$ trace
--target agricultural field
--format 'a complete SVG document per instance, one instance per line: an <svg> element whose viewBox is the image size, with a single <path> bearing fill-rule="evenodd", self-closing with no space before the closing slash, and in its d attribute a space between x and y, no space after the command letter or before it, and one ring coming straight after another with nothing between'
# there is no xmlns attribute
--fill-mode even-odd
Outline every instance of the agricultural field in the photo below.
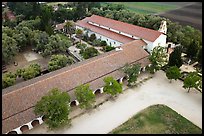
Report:
<svg viewBox="0 0 204 136"><path fill-rule="evenodd" d="M171 21L178 22L183 25L189 25L194 27L198 29L202 32L202 3L198 2L194 3L190 4L192 5L185 6L181 8L175 10L169 11L165 13L159 14L159 16L165 17L171 20Z"/></svg>
<svg viewBox="0 0 204 136"><path fill-rule="evenodd" d="M201 134L202 130L198 127L186 119L170 108L166 106L162 105L154 105L145 109L131 118L120 126L110 132L112 134Z"/></svg>
<svg viewBox="0 0 204 136"><path fill-rule="evenodd" d="M142 14L154 14L176 9L184 5L182 4L176 4L172 2L111 2L109 3L119 4L123 4L125 7L131 11L136 12ZM109 2L104 3L106 2L102 3L102 5L103 5ZM186 2L185 4L187 4Z"/></svg>

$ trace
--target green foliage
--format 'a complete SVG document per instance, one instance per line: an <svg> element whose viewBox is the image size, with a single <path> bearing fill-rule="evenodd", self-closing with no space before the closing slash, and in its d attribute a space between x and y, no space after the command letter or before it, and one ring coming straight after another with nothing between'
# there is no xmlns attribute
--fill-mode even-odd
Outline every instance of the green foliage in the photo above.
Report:
<svg viewBox="0 0 204 136"><path fill-rule="evenodd" d="M85 108L87 109L92 107L92 105L95 101L95 95L94 95L92 90L90 89L89 84L85 84L87 85L81 85L76 88L75 93L76 98L79 103L80 108Z"/></svg>
<svg viewBox="0 0 204 136"><path fill-rule="evenodd" d="M167 69L166 74L167 78L171 80L173 79L177 80L180 76L181 77L180 69L176 66L171 66L171 67Z"/></svg>
<svg viewBox="0 0 204 136"><path fill-rule="evenodd" d="M118 83L116 80L115 81L113 77L105 77L103 80L105 83L103 90L104 92L111 95L112 96L114 96L120 93L122 93L122 84Z"/></svg>
<svg viewBox="0 0 204 136"><path fill-rule="evenodd" d="M83 43L79 43L75 46L79 49L84 50L87 48L87 45Z"/></svg>
<svg viewBox="0 0 204 136"><path fill-rule="evenodd" d="M39 64L34 63L35 64L31 64L29 67L22 69L21 74L21 75L24 80L28 80L33 78L37 76L41 73L41 68Z"/></svg>
<svg viewBox="0 0 204 136"><path fill-rule="evenodd" d="M197 60L202 66L202 47L201 47L198 52L197 56Z"/></svg>
<svg viewBox="0 0 204 136"><path fill-rule="evenodd" d="M68 93L67 92L63 92L60 90L56 88L54 88L46 95L42 97L40 101L37 102L35 106L34 113L37 115L44 115L46 119L45 122L49 127L51 129L58 128L65 125L69 125L70 123L69 115L70 111L70 107L69 103L70 101L70 97Z"/></svg>
<svg viewBox="0 0 204 136"><path fill-rule="evenodd" d="M183 47L178 46L178 48L177 46L171 54L170 53L168 65L171 66L177 66L178 68L181 67L183 62L181 58L182 48Z"/></svg>
<svg viewBox="0 0 204 136"><path fill-rule="evenodd" d="M92 43L95 39L96 41L96 35L95 34L91 34L89 38L89 39Z"/></svg>
<svg viewBox="0 0 204 136"><path fill-rule="evenodd" d="M12 60L15 55L16 55L18 51L17 44L16 40L11 37L10 38L7 34L3 33L2 36L2 61L6 63L7 63Z"/></svg>
<svg viewBox="0 0 204 136"><path fill-rule="evenodd" d="M106 45L108 46L103 46L103 50L106 52L108 52L115 49L115 47L110 46Z"/></svg>
<svg viewBox="0 0 204 136"><path fill-rule="evenodd" d="M73 61L70 57L69 59L66 55L62 55L60 54L58 55L52 55L50 61L48 63L48 69L49 71L53 71L61 68L66 66L69 61L69 64L72 64L73 62Z"/></svg>
<svg viewBox="0 0 204 136"><path fill-rule="evenodd" d="M191 88L199 88L197 87L201 84L199 84L202 79L200 78L202 77L199 77L197 72L190 72L186 78L184 80L183 84L183 88L186 88L184 89L188 88L188 92L189 92Z"/></svg>
<svg viewBox="0 0 204 136"><path fill-rule="evenodd" d="M196 56L200 46L199 41L197 41L193 40L187 49L187 56L191 58L196 58Z"/></svg>
<svg viewBox="0 0 204 136"><path fill-rule="evenodd" d="M70 38L73 33L74 35L75 29L74 22L72 21L67 21L64 27L67 34L68 33L70 36Z"/></svg>
<svg viewBox="0 0 204 136"><path fill-rule="evenodd" d="M81 38L83 33L83 30L79 29L75 29L77 30L75 32L77 37Z"/></svg>
<svg viewBox="0 0 204 136"><path fill-rule="evenodd" d="M127 63L123 69L124 73L127 75L128 79L128 85L130 86L133 84L131 83L135 83L137 80L141 67L141 66L142 65L138 64L129 65Z"/></svg>
<svg viewBox="0 0 204 136"><path fill-rule="evenodd" d="M16 80L16 75L14 73L10 72L9 73L5 73L7 74L2 75L2 89L10 86L14 85Z"/></svg>
<svg viewBox="0 0 204 136"><path fill-rule="evenodd" d="M42 51L43 52L42 54L43 56L47 56L55 53L60 53L62 52L63 53L67 51L65 50L71 46L71 41L68 39L63 38L58 34L54 35L51 35L48 39L48 44L45 45Z"/></svg>
<svg viewBox="0 0 204 136"><path fill-rule="evenodd" d="M155 72L153 71L157 71L159 70L168 63L167 57L168 57L165 49L163 48L165 47L157 46L153 49L153 50L150 56L149 55L149 59L151 63L151 68L149 69L154 69L151 71Z"/></svg>
<svg viewBox="0 0 204 136"><path fill-rule="evenodd" d="M98 50L93 47L88 47L84 50L80 50L80 54L82 55L84 59L88 59L92 57L97 56L99 54Z"/></svg>
<svg viewBox="0 0 204 136"><path fill-rule="evenodd" d="M92 45L95 46L101 46L101 40L99 39L95 39L94 41L93 39Z"/></svg>
<svg viewBox="0 0 204 136"><path fill-rule="evenodd" d="M101 41L101 46L107 46L107 42L105 41Z"/></svg>

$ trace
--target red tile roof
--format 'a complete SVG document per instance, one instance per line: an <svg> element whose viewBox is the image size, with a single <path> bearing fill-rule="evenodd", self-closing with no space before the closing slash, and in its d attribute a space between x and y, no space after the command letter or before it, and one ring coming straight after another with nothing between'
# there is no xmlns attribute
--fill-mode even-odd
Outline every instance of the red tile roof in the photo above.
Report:
<svg viewBox="0 0 204 136"><path fill-rule="evenodd" d="M81 27L89 29L94 32L102 35L114 40L118 41L122 43L126 43L130 42L134 40L133 38L130 38L126 36L110 31L96 26L92 25L86 22L89 20L89 17L86 18L77 22L76 25L81 26Z"/></svg>
<svg viewBox="0 0 204 136"><path fill-rule="evenodd" d="M91 17L88 17L78 22L76 22L80 24L83 20L89 21L105 26L119 31L122 32L138 37L139 37L146 40L153 42L163 33L155 30L154 30L138 26L130 24L115 20L111 19L96 15L92 15Z"/></svg>
<svg viewBox="0 0 204 136"><path fill-rule="evenodd" d="M64 28L65 24L66 23L60 23L62 24L57 24L55 28L56 30L60 30Z"/></svg>
<svg viewBox="0 0 204 136"><path fill-rule="evenodd" d="M71 99L74 100L74 95L73 97L75 87L81 84L89 83L91 88L91 89L95 90L103 85L103 78L110 75L115 78L119 78L125 75L119 69L127 63L141 63L142 66L145 66L149 64L148 57L149 54L143 50L141 46L147 44L141 40L135 40L122 46L123 50L119 51L114 50L95 57L55 71L44 75L15 85L2 90L3 93L2 98L2 133L5 133L26 123L30 121L36 117L33 112L33 108L37 101L41 99L41 97L45 95L49 90L55 87L68 92L71 96Z"/></svg>

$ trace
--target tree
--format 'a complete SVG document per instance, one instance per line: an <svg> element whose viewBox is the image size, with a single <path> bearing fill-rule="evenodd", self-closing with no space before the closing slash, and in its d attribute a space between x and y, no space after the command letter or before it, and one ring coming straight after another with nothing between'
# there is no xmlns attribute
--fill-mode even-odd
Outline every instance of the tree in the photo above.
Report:
<svg viewBox="0 0 204 136"><path fill-rule="evenodd" d="M71 39L72 33L73 35L75 31L74 22L72 21L67 21L65 24L64 28L65 28L66 33L68 33Z"/></svg>
<svg viewBox="0 0 204 136"><path fill-rule="evenodd" d="M16 80L16 75L14 73L10 72L5 74L2 76L2 88L4 88L14 85Z"/></svg>
<svg viewBox="0 0 204 136"><path fill-rule="evenodd" d="M192 88L198 88L201 78L199 77L197 72L190 72L186 78L184 80L183 84L183 88L186 88L184 89L188 88L188 94L190 90Z"/></svg>
<svg viewBox="0 0 204 136"><path fill-rule="evenodd" d="M101 41L100 45L103 46L107 46L107 42L105 41Z"/></svg>
<svg viewBox="0 0 204 136"><path fill-rule="evenodd" d="M171 66L177 66L179 68L182 66L183 62L181 58L182 48L181 46L177 46L171 54L170 53L168 65Z"/></svg>
<svg viewBox="0 0 204 136"><path fill-rule="evenodd" d="M45 45L44 48L42 55L45 56L46 56L50 55L54 53L59 53L63 52L62 53L66 52L67 48L69 48L71 45L71 41L68 39L66 39L59 36L61 35L57 34L55 35L51 35L48 39L48 44Z"/></svg>
<svg viewBox="0 0 204 136"><path fill-rule="evenodd" d="M150 69L150 73L154 73L154 72L159 70L168 63L167 56L168 58L165 48L160 46L156 46L153 50L150 56L149 55L149 59L151 63L151 65L149 69Z"/></svg>
<svg viewBox="0 0 204 136"><path fill-rule="evenodd" d="M66 66L68 62L68 59L71 59L69 58L65 55L57 54L59 55L52 55L50 61L48 63L48 69L49 71L53 71L61 68Z"/></svg>
<svg viewBox="0 0 204 136"><path fill-rule="evenodd" d="M22 76L24 80L28 80L33 78L37 76L41 73L41 68L39 64L34 63L30 65L28 65L30 66L21 70L21 76Z"/></svg>
<svg viewBox="0 0 204 136"><path fill-rule="evenodd" d="M196 57L198 51L200 46L198 41L194 40L193 40L189 46L187 48L187 56L193 59L194 58Z"/></svg>
<svg viewBox="0 0 204 136"><path fill-rule="evenodd" d="M76 36L80 39L80 43L81 43L81 39L83 34L83 30L79 29L76 29L75 34L76 32Z"/></svg>
<svg viewBox="0 0 204 136"><path fill-rule="evenodd" d="M80 55L81 53L84 59L88 59L92 57L97 56L99 54L98 50L93 47L88 47L84 50L80 50Z"/></svg>
<svg viewBox="0 0 204 136"><path fill-rule="evenodd" d="M142 65L138 64L129 65L127 63L123 69L124 73L127 75L128 79L128 85L130 86L133 84L131 83L135 83L137 80L141 67L141 66Z"/></svg>
<svg viewBox="0 0 204 136"><path fill-rule="evenodd" d="M96 35L95 34L91 34L89 39L92 43L96 38Z"/></svg>
<svg viewBox="0 0 204 136"><path fill-rule="evenodd" d="M167 78L170 79L170 83L172 79L178 80L177 79L181 76L180 69L176 66L171 66L171 67L167 69L166 74Z"/></svg>
<svg viewBox="0 0 204 136"><path fill-rule="evenodd" d="M4 32L2 35L2 61L6 63L7 63L11 60L12 60L15 55L16 55L18 51L17 44L16 40L11 37L7 36Z"/></svg>
<svg viewBox="0 0 204 136"><path fill-rule="evenodd" d="M76 88L75 93L76 98L79 103L80 108L85 108L87 109L92 107L92 105L95 101L95 96L92 90L90 89L89 84L85 84L87 85L81 85Z"/></svg>
<svg viewBox="0 0 204 136"><path fill-rule="evenodd" d="M105 77L103 80L105 83L103 90L104 92L111 95L112 96L114 96L118 94L118 93L122 93L122 84L118 83L117 81L112 78L114 77Z"/></svg>
<svg viewBox="0 0 204 136"><path fill-rule="evenodd" d="M69 125L70 123L69 115L70 111L70 97L68 93L67 92L63 92L59 89L55 88L51 90L50 90L47 95L43 96L36 104L34 109L34 113L37 115L44 115L45 119L46 119L45 122L48 126L51 129L58 128L65 125Z"/></svg>
<svg viewBox="0 0 204 136"><path fill-rule="evenodd" d="M201 47L198 52L197 56L197 60L202 66L202 47Z"/></svg>
<svg viewBox="0 0 204 136"><path fill-rule="evenodd" d="M82 50L85 50L87 47L87 45L83 43L80 44L79 42L76 46L78 48Z"/></svg>
<svg viewBox="0 0 204 136"><path fill-rule="evenodd" d="M47 45L49 41L49 35L45 32L39 31L35 31L34 36L35 46L37 47L35 49L38 53L38 51L42 51L42 53L45 49L45 45Z"/></svg>

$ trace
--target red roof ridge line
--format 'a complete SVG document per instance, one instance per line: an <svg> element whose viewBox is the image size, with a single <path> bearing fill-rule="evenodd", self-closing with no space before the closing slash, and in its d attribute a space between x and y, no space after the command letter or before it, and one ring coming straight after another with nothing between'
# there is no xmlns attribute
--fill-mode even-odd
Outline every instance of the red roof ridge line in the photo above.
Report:
<svg viewBox="0 0 204 136"><path fill-rule="evenodd" d="M92 16L95 16L103 18L114 21L119 22L125 24L130 25L134 27L138 27L144 30L147 29L152 31L157 32L161 34L163 33L161 32L159 32L159 31L148 28L136 25L135 25L121 21L112 19L110 18L108 18L101 16L93 14Z"/></svg>

